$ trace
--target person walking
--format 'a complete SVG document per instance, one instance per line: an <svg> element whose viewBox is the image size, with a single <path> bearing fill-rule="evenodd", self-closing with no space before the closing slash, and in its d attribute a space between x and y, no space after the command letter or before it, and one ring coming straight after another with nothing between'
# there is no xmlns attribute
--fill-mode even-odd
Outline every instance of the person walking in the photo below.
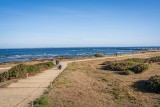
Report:
<svg viewBox="0 0 160 107"><path fill-rule="evenodd" d="M61 63L60 62L57 58L56 60L56 64L57 66Z"/></svg>
<svg viewBox="0 0 160 107"><path fill-rule="evenodd" d="M56 65L58 69L61 69L62 67L62 65L61 65L59 60L57 58L56 61Z"/></svg>

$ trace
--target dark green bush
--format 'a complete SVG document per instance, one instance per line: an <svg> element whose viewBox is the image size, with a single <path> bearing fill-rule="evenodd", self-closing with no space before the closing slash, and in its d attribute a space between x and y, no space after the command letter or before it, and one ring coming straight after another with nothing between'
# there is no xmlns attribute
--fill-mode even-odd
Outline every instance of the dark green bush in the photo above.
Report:
<svg viewBox="0 0 160 107"><path fill-rule="evenodd" d="M133 71L127 70L123 72L127 75L133 75L135 73Z"/></svg>
<svg viewBox="0 0 160 107"><path fill-rule="evenodd" d="M97 53L96 52L95 57L103 57L106 56L102 53Z"/></svg>
<svg viewBox="0 0 160 107"><path fill-rule="evenodd" d="M0 74L0 82L3 81L8 80L9 79L9 75L8 72L4 72Z"/></svg>
<svg viewBox="0 0 160 107"><path fill-rule="evenodd" d="M44 70L50 69L50 68L54 67L54 64L51 62L44 62L46 63L41 63L33 65L30 65L20 64L11 68L8 72L4 72L0 74L0 82L2 82L6 80L13 78L11 77L18 78L22 78L26 77L26 73L30 74L34 74L40 72Z"/></svg>
<svg viewBox="0 0 160 107"><path fill-rule="evenodd" d="M153 92L160 93L160 74L159 76L157 75L155 76L153 76L148 79L145 85L145 88L149 91Z"/></svg>
<svg viewBox="0 0 160 107"><path fill-rule="evenodd" d="M152 63L156 62L160 62L160 56L158 56L149 58L148 59L151 64L152 61Z"/></svg>
<svg viewBox="0 0 160 107"><path fill-rule="evenodd" d="M148 69L149 67L149 65L147 64L140 64L136 65L132 68L130 69L135 73L140 73Z"/></svg>
<svg viewBox="0 0 160 107"><path fill-rule="evenodd" d="M135 65L135 63L134 62L122 61L114 61L110 62L105 62L105 66L106 64L105 69L109 70L118 71L122 71L130 69L131 67Z"/></svg>
<svg viewBox="0 0 160 107"><path fill-rule="evenodd" d="M127 59L123 61L129 61L139 63L144 63L148 62L148 59L140 58L129 58L131 59Z"/></svg>
<svg viewBox="0 0 160 107"><path fill-rule="evenodd" d="M18 65L13 67L8 71L9 75L9 77L17 77L15 78L24 77L25 76L29 69L29 66L24 64L20 64Z"/></svg>

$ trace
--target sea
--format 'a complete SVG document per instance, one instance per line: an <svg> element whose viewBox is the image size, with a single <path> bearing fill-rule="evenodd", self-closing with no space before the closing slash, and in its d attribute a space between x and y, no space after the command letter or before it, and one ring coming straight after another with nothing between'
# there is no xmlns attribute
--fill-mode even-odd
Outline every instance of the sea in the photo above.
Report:
<svg viewBox="0 0 160 107"><path fill-rule="evenodd" d="M160 50L160 47L87 47L83 48L77 47L79 48L33 48L15 49L0 49L0 63L11 62L23 62L30 61L32 59L40 60L47 59L52 59L57 57L58 56L73 58L88 56L91 56L96 54L97 53L102 53L107 55L124 54L136 53L141 51L154 50Z"/></svg>

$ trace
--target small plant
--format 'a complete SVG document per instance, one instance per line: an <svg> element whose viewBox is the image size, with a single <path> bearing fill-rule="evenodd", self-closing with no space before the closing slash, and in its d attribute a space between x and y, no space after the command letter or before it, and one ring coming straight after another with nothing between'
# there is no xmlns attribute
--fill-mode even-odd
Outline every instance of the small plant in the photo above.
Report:
<svg viewBox="0 0 160 107"><path fill-rule="evenodd" d="M148 59L150 63L159 62L160 62L160 56L155 56L157 57L153 57Z"/></svg>
<svg viewBox="0 0 160 107"><path fill-rule="evenodd" d="M112 93L113 94L115 99L119 99L119 100L124 98L125 97L124 90L117 87L118 88L113 88Z"/></svg>
<svg viewBox="0 0 160 107"><path fill-rule="evenodd" d="M127 75L133 75L135 73L133 71L127 70L123 72Z"/></svg>
<svg viewBox="0 0 160 107"><path fill-rule="evenodd" d="M45 96L41 96L41 98L35 100L34 103L34 107L43 107L48 105L48 101Z"/></svg>
<svg viewBox="0 0 160 107"><path fill-rule="evenodd" d="M95 57L103 57L106 56L102 53L97 53L96 52Z"/></svg>
<svg viewBox="0 0 160 107"><path fill-rule="evenodd" d="M139 64L130 69L135 73L141 73L149 68L149 65L147 64Z"/></svg>
<svg viewBox="0 0 160 107"><path fill-rule="evenodd" d="M145 85L145 88L149 91L153 92L160 93L160 75L155 75L157 76L153 76L149 78Z"/></svg>

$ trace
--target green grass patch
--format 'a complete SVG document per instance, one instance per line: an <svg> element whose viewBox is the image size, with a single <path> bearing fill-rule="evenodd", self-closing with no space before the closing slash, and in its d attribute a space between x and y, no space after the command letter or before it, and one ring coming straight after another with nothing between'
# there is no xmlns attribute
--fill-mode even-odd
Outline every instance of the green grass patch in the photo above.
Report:
<svg viewBox="0 0 160 107"><path fill-rule="evenodd" d="M37 99L33 102L34 106L35 107L48 107L49 105L49 103L46 97L44 96L42 96L38 99Z"/></svg>

